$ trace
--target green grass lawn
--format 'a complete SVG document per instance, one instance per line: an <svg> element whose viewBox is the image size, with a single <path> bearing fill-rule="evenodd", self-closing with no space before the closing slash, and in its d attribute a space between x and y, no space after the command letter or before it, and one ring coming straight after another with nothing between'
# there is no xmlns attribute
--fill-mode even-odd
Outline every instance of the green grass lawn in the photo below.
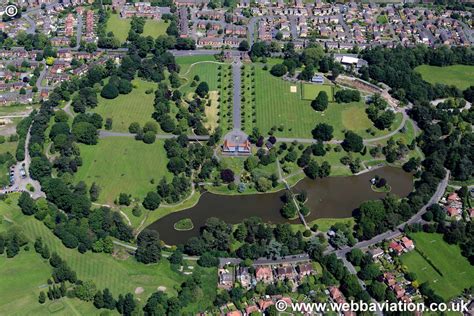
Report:
<svg viewBox="0 0 474 316"><path fill-rule="evenodd" d="M10 225L18 225L29 240L33 241L38 237L42 237L44 243L48 245L50 250L56 252L66 261L82 280L93 280L98 288L109 288L115 297L128 292L134 292L137 287L143 287L144 293L135 295L142 303L160 286L166 287L166 292L171 295L176 295L176 288L187 277L181 273L173 271L168 261L164 260L157 264L146 265L136 262L133 257L118 259L110 255L88 252L82 255L75 249L66 249L59 239L41 222L32 217L24 216L16 205L16 196L0 202L0 217L5 217L11 220L14 224L7 223L4 219L0 227L0 231ZM46 283L47 278L51 276L51 270L48 264L42 261L34 251L31 244L29 253L22 250L18 256L13 259L0 258L0 273L2 277L0 284L0 314L39 315L48 314L41 305L36 308L37 297L39 293L38 287ZM206 299L191 305L188 309L194 313L204 306L211 304L215 296L215 287L217 275L215 268L201 268L199 273L203 276L203 292ZM66 305L63 315L96 315L100 313L90 304L70 299L61 301Z"/></svg>
<svg viewBox="0 0 474 316"><path fill-rule="evenodd" d="M388 17L384 14L380 14L382 15L377 16L377 23L381 24L385 24L388 23Z"/></svg>
<svg viewBox="0 0 474 316"><path fill-rule="evenodd" d="M117 14L111 14L107 23L106 32L113 32L116 38L118 38L121 42L125 42L128 36L131 24L131 19L123 19ZM142 36L151 36L154 38L166 34L166 30L170 24L163 21L148 20L147 18Z"/></svg>
<svg viewBox="0 0 474 316"><path fill-rule="evenodd" d="M344 104L330 103L328 108L323 112L318 112L312 109L309 100L301 100L301 85L288 82L273 76L259 67L256 67L256 81L257 125L262 133L266 133L274 126L278 127L283 126L285 130L275 132L276 136L312 138L311 130L319 123L326 123L334 126L334 139L343 139L344 130L348 129L352 130L365 138L370 138L380 136L388 133L388 130L383 131L377 130L367 116L365 112L366 106L363 102L343 103ZM397 114L393 127L400 125L402 118L401 114ZM372 136L365 131L369 128L376 130L376 135ZM290 86L296 86L296 93L290 92Z"/></svg>
<svg viewBox="0 0 474 316"><path fill-rule="evenodd" d="M198 60L194 62L189 63L189 59L185 59L187 63L181 63L179 58L177 63L181 65L180 74L185 79L181 88L184 93L194 92L197 87L191 87L191 84L195 75L198 75L200 79L200 82L204 81L208 83L210 91L216 91L218 86L218 81L217 77L219 64L216 63L209 60ZM196 62L202 62L197 64L191 65ZM199 82L195 85L199 84Z"/></svg>
<svg viewBox="0 0 474 316"><path fill-rule="evenodd" d="M17 144L17 142L10 142L6 141L2 144L0 144L0 154L7 153L5 152L9 152L14 156L15 156Z"/></svg>
<svg viewBox="0 0 474 316"><path fill-rule="evenodd" d="M176 61L180 66L180 74L182 75L187 72L191 65L198 62L209 61L215 61L217 60L213 57L215 56L207 55L197 55L193 56L182 56L176 57Z"/></svg>
<svg viewBox="0 0 474 316"><path fill-rule="evenodd" d="M51 266L44 260L30 246L30 251L21 250L20 254L13 258L7 259L5 255L0 255L0 275L2 275L2 282L0 282L0 314L5 315L51 315L51 311L55 310L54 315L99 315L101 311L96 309L92 303L84 302L77 299L64 298L58 301L52 302L48 300L42 305L38 303L38 296L41 290L47 292L47 284L46 280L51 277ZM115 315L115 312L110 313Z"/></svg>
<svg viewBox="0 0 474 316"><path fill-rule="evenodd" d="M315 221L308 222L308 226L311 227L315 224L319 225L318 226L318 231L325 232L327 232L331 227L332 226L338 223L349 225L352 227L355 225L355 221L353 217L349 217L351 218L324 218L313 220ZM293 231L299 231L304 232L306 229L304 225L300 224L291 224Z"/></svg>
<svg viewBox="0 0 474 316"><path fill-rule="evenodd" d="M434 66L426 65L422 65L415 68L415 72L416 71L421 74L424 80L432 84L438 83L443 84L450 85L454 85L460 89L464 90L470 86L474 85L474 66L462 65L455 65L443 67Z"/></svg>
<svg viewBox="0 0 474 316"><path fill-rule="evenodd" d="M144 31L142 35L143 36L151 36L154 38L158 37L158 36L166 34L166 30L170 24L163 21L150 20L148 19L145 24Z"/></svg>
<svg viewBox="0 0 474 316"><path fill-rule="evenodd" d="M89 186L94 181L100 186L101 190L99 198L99 202L111 204L118 195L122 192L132 194L132 197L137 197L141 199L151 190L155 189L157 184L163 176L169 177L170 175L166 168L167 160L162 141L158 141L153 144L148 145L130 138L115 137L100 139L99 144L92 146L80 145L81 155L83 160L83 164L79 169L75 176L76 181L85 181ZM151 183L153 179L155 184Z"/></svg>
<svg viewBox="0 0 474 316"><path fill-rule="evenodd" d="M111 14L107 22L106 32L113 32L116 38L120 40L120 42L125 42L128 36L128 33L130 29L130 24L131 20L129 19L123 19L117 14Z"/></svg>
<svg viewBox="0 0 474 316"><path fill-rule="evenodd" d="M323 161L327 161L331 166L331 176L345 176L352 175L349 166L343 165L340 161L341 158L348 155L345 151L336 152L332 149L323 156L313 157L320 165ZM357 153L352 155L354 159L359 158L362 160L360 161L368 160L372 158L368 152L364 155Z"/></svg>
<svg viewBox="0 0 474 316"><path fill-rule="evenodd" d="M401 257L403 264L407 266L409 271L416 273L418 282L422 283L428 281L430 285L437 294L447 300L461 293L463 289L468 288L474 285L474 270L466 258L462 256L458 245L448 245L442 238L442 234L416 233L411 235L413 237L416 247L422 251L442 273L442 277L416 250L406 254Z"/></svg>
<svg viewBox="0 0 474 316"><path fill-rule="evenodd" d="M315 99L319 93L319 92L324 91L328 94L329 101L334 101L333 86L324 84L325 85L313 84L302 84L301 87L302 99L311 101Z"/></svg>
<svg viewBox="0 0 474 316"><path fill-rule="evenodd" d="M132 82L135 87L129 94L124 95L120 95L116 98L111 100L98 97L98 105L93 111L101 115L104 119L109 118L113 119L112 131L123 132L128 132L129 125L133 122L138 122L143 126L146 122L155 120L151 117L154 110L154 93L147 94L144 92L150 89L155 90L156 83L144 81L144 80L137 79Z"/></svg>
<svg viewBox="0 0 474 316"><path fill-rule="evenodd" d="M5 106L1 106L0 109L0 115L7 115L19 112L23 112L28 110L32 108L36 108L39 107L35 104L36 105L25 105L21 104L17 105L12 104L14 105Z"/></svg>
<svg viewBox="0 0 474 316"><path fill-rule="evenodd" d="M402 140L405 144L409 144L417 137L415 129L414 124L411 120L407 120L405 124L405 125L404 129L393 136L394 141ZM384 139L384 140L373 142L370 144L373 145L380 144L384 146L387 144L388 139Z"/></svg>

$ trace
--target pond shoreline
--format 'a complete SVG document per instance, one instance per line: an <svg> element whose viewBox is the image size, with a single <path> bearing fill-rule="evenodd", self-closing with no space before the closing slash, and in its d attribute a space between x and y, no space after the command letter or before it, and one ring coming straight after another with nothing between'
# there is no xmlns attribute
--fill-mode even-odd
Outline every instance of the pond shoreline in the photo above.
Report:
<svg viewBox="0 0 474 316"><path fill-rule="evenodd" d="M299 220L287 220L281 216L280 210L283 205L281 197L285 194L283 189L276 192L252 194L232 195L217 194L206 191L201 195L197 204L190 208L165 215L147 227L158 231L163 241L169 245L182 243L191 237L198 235L200 229L209 217L217 217L230 224L240 223L243 219L255 216L270 224L274 224L287 222L291 224L300 224ZM347 218L353 216L353 211L365 200L385 198L386 192L374 192L371 188L370 181L376 174L385 177L392 187L392 193L400 197L406 197L413 189L413 176L399 168L387 166L373 171L358 175L341 177L331 177L313 180L306 177L296 183L292 188L295 194L303 190L307 192L308 196L307 206L310 210L310 214L306 218L307 222L322 218ZM176 231L173 226L178 221L184 218L190 218L194 224L194 228L188 231Z"/></svg>

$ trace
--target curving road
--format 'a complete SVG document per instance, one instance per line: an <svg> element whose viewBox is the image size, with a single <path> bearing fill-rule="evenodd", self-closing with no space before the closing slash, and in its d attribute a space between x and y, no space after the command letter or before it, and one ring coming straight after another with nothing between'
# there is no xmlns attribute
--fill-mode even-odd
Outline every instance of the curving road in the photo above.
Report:
<svg viewBox="0 0 474 316"><path fill-rule="evenodd" d="M42 82L47 73L47 68L48 68L45 62L45 61L40 62L43 64L43 70L41 71L36 83L36 87L37 87L39 92L41 92L43 90L48 90L52 89L51 87L47 86L42 86Z"/></svg>
<svg viewBox="0 0 474 316"><path fill-rule="evenodd" d="M23 14L24 19L28 22L29 26L27 30L26 31L27 34L35 34L36 30L36 25L33 19L27 14Z"/></svg>

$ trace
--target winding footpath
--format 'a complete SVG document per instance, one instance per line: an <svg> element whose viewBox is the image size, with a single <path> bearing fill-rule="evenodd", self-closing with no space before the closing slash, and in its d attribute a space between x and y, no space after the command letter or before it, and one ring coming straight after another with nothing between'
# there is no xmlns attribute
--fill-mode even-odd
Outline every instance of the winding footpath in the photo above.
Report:
<svg viewBox="0 0 474 316"><path fill-rule="evenodd" d="M407 121L413 122L408 116L405 111L402 111L403 117L400 125L396 129L385 135L379 137L366 139L363 140L365 145L375 142L381 141L389 138L394 136L398 133L403 129ZM99 130L99 138L116 137L135 137L135 134L122 132L115 132L103 130ZM285 142L290 143L296 141L299 143L313 144L318 142L317 140L310 138L301 138L277 137L277 142ZM234 102L233 113L233 117L234 129L240 129L240 106L235 106ZM210 136L204 135L188 135L188 139L198 141L208 140ZM175 138L178 136L171 134L157 134L157 139L168 139ZM340 144L344 141L340 140L332 140L324 143L331 144ZM234 89L239 85L234 84ZM234 100L235 98L235 91L234 93Z"/></svg>

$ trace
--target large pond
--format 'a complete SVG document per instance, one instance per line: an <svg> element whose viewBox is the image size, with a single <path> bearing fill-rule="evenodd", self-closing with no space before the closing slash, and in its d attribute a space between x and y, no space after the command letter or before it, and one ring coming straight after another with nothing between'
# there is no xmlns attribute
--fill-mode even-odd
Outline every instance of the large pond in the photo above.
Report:
<svg viewBox="0 0 474 316"><path fill-rule="evenodd" d="M206 220L211 217L217 217L228 223L236 224L249 217L257 216L269 223L280 223L288 221L280 215L280 210L283 204L281 198L284 194L284 190L275 193L244 195L220 195L207 192L202 195L199 201L194 207L168 215L151 224L148 228L158 231L162 240L169 245L183 243L193 236L198 236L200 228L204 225ZM291 190L296 193L302 190L307 191L308 199L305 205L309 207L311 212L306 219L310 221L320 218L344 218L352 216L353 211L365 200L382 198L387 194L374 192L370 186L370 180L376 175L385 178L392 189L390 192L400 197L406 197L413 189L413 176L399 168L391 167L384 167L373 171L356 176L340 177L331 177L314 180L306 178L301 181ZM191 218L194 224L194 229L187 231L176 231L173 227L176 222L183 218ZM289 222L300 223L299 219Z"/></svg>

